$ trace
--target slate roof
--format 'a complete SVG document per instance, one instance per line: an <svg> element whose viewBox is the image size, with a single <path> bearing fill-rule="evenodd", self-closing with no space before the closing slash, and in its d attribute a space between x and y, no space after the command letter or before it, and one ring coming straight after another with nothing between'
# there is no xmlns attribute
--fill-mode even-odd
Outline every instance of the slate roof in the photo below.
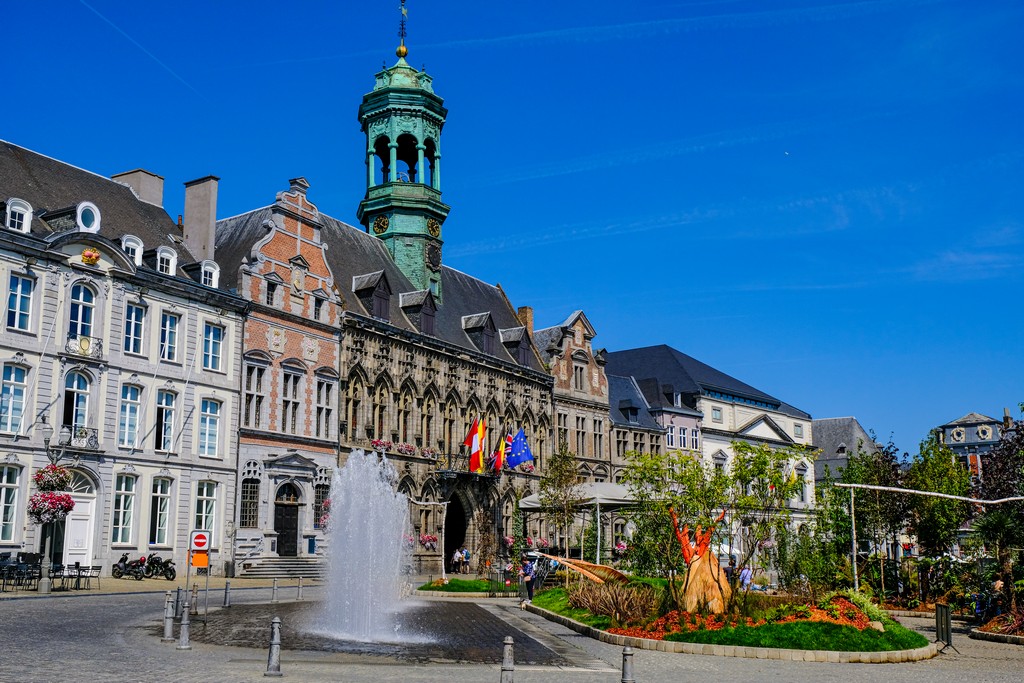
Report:
<svg viewBox="0 0 1024 683"><path fill-rule="evenodd" d="M654 419L649 410L649 405L635 381L632 377L608 374L609 402L610 419L613 425L629 428L641 428L651 430L664 431L660 424ZM624 411L629 407L636 407L638 421L634 423L629 422L627 415Z"/></svg>
<svg viewBox="0 0 1024 683"><path fill-rule="evenodd" d="M780 412L797 418L810 419L809 414L666 345L653 346L607 353L608 371L615 374L633 376L645 387L671 386L673 393L681 393L690 397L695 406L695 398L702 390L719 392L768 404ZM648 391L644 394L654 407L671 407L669 400L661 391ZM649 379L657 379L657 384L645 383Z"/></svg>
<svg viewBox="0 0 1024 683"><path fill-rule="evenodd" d="M822 479L826 469L830 470L831 476L838 479L841 474L839 470L845 467L851 454L857 454L859 447L869 451L875 444L871 437L855 417L813 419L812 424L813 446L820 451L816 457L815 466L815 476L817 480ZM842 446L846 452L840 452Z"/></svg>
<svg viewBox="0 0 1024 683"><path fill-rule="evenodd" d="M1001 423L1001 421L976 412L971 412L964 416L941 426L941 428L956 426L962 426L980 424L992 424Z"/></svg>
<svg viewBox="0 0 1024 683"><path fill-rule="evenodd" d="M401 308L402 302L409 306L413 293L422 292L408 280L395 263L382 241L363 230L321 213L321 238L327 245L326 257L347 310L369 317L371 312L366 310L353 290L354 280L358 280L360 288L371 275L375 282L382 276L386 278L393 293L389 303L389 325L420 334ZM464 329L464 318L478 318L488 312L497 330L496 340L506 341L516 333L501 332L523 327L511 305L500 288L443 265L441 273L442 302L438 305L434 320L434 338L465 349L479 351ZM243 258L249 258L253 245L268 232L263 223L272 217L272 207L268 206L217 222L216 256L224 274L222 280L235 279ZM503 361L519 365L502 343L494 343L493 356ZM529 368L542 372L539 362L533 354L528 354Z"/></svg>
<svg viewBox="0 0 1024 683"><path fill-rule="evenodd" d="M0 203L13 198L23 199L32 205L33 213L30 230L36 237L45 237L56 232L46 221L45 212L53 212L74 207L84 201L92 202L99 209L101 220L98 235L116 242L126 235L133 235L142 240L145 252L160 246L169 246L177 252L179 267L197 261L180 242L181 231L163 208L141 201L130 187L114 180L76 167L5 141L0 141Z"/></svg>

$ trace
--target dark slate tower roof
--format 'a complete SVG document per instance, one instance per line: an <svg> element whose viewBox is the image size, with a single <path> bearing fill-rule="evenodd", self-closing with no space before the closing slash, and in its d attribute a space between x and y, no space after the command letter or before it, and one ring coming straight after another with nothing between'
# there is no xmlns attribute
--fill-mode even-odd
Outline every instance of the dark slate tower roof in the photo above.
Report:
<svg viewBox="0 0 1024 683"><path fill-rule="evenodd" d="M690 408L695 406L697 396L704 392L713 392L764 405L770 408L795 417L810 419L809 414L685 354L666 345L653 346L607 353L608 369L615 374L633 376L645 390L645 396L654 408L671 406L669 393L680 393L687 397ZM671 389L671 392L654 389Z"/></svg>

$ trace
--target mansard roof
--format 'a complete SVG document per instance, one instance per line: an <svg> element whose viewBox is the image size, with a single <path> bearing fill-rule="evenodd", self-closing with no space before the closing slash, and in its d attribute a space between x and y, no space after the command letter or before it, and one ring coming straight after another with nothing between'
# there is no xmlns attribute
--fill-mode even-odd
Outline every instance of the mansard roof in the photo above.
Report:
<svg viewBox="0 0 1024 683"><path fill-rule="evenodd" d="M610 418L613 425L631 428L640 428L651 430L663 431L663 429L650 413L648 403L636 382L632 377L607 374L609 393L609 406ZM636 409L637 413L637 423L630 422L626 411L631 408Z"/></svg>
<svg viewBox="0 0 1024 683"><path fill-rule="evenodd" d="M992 424L1001 423L1001 421L976 412L971 412L940 427L943 428L953 426L960 426L980 424Z"/></svg>
<svg viewBox="0 0 1024 683"><path fill-rule="evenodd" d="M60 231L46 222L47 214L72 209L82 202L92 202L99 210L102 221L97 235L116 242L126 235L132 235L142 240L144 252L164 245L176 251L179 266L197 262L181 242L182 231L162 207L140 200L133 190L125 184L57 160L5 141L0 141L0 203L15 197L29 202L33 210L30 227L31 234L42 239Z"/></svg>
<svg viewBox="0 0 1024 683"><path fill-rule="evenodd" d="M370 274L379 274L387 280L394 295L390 299L389 324L417 335L421 334L404 312L402 306L409 306L411 297L425 291L412 284L397 266L381 240L365 231L320 212L321 239L327 245L326 258L347 311L370 317L371 312L365 309L353 290L353 278ZM496 329L501 330L522 327L521 322L500 288L442 264L441 275L441 290L443 295L434 318L434 338L461 348L478 351L463 325L463 318L488 314ZM252 248L268 231L262 224L271 218L273 207L265 207L241 215L219 221L217 225L217 260L225 271L237 272L244 258L252 258ZM494 344L492 356L503 361L519 365L503 344ZM534 354L528 354L529 367L536 371L543 371Z"/></svg>
<svg viewBox="0 0 1024 683"><path fill-rule="evenodd" d="M666 345L647 347L607 353L609 371L622 375L630 375L640 380L655 378L658 386L671 385L673 392L691 396L695 396L705 392L720 393L739 398L766 404L785 414L805 419L811 419L809 414L689 356ZM652 405L663 407L670 401L660 390L653 394L649 392L645 395Z"/></svg>

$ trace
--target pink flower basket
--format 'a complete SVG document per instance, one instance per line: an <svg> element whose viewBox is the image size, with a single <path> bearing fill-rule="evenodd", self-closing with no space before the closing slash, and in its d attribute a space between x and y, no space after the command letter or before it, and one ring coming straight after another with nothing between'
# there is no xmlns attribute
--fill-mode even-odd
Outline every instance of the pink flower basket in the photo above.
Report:
<svg viewBox="0 0 1024 683"><path fill-rule="evenodd" d="M64 492L48 491L41 491L31 495L28 507L28 516L34 524L44 524L64 520L75 507L75 503L70 494Z"/></svg>

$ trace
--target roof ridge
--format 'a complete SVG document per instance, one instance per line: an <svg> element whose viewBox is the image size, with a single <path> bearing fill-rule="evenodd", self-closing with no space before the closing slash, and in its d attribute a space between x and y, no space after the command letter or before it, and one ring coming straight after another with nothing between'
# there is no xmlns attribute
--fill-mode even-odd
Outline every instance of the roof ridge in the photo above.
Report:
<svg viewBox="0 0 1024 683"><path fill-rule="evenodd" d="M0 142L59 164L82 172L122 187L132 188L126 184L104 175L74 165L39 152L6 140L0 139ZM133 191L138 200L138 195Z"/></svg>

